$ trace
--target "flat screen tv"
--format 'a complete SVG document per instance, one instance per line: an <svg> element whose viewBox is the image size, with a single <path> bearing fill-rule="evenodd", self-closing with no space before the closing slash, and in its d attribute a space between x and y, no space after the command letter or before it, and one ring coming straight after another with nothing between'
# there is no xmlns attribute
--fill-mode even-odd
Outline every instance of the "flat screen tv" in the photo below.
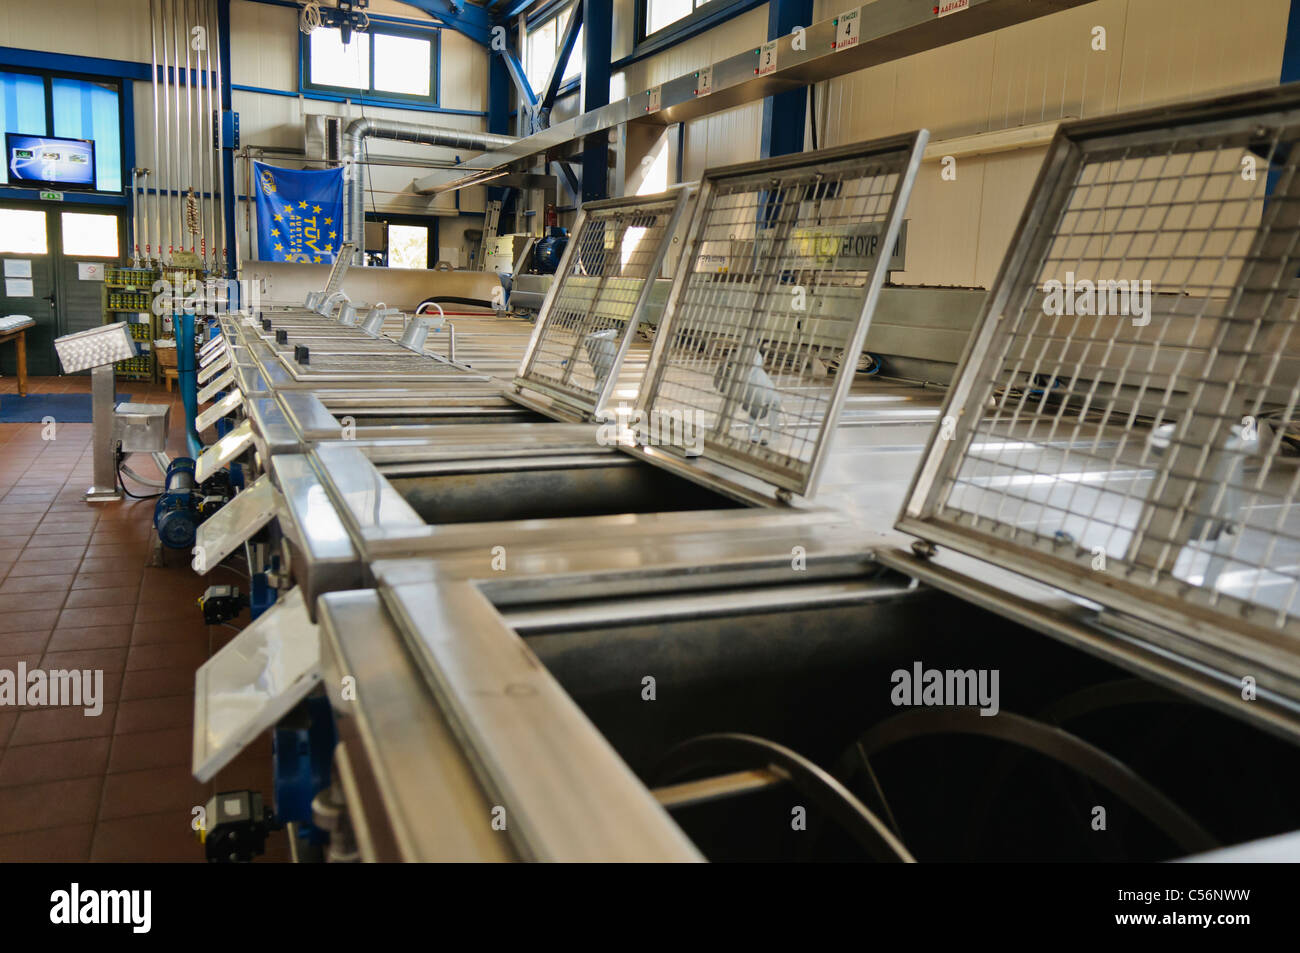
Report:
<svg viewBox="0 0 1300 953"><path fill-rule="evenodd" d="M19 187L47 187L70 190L96 190L95 146L93 140L40 136L6 132L5 137L9 185Z"/></svg>

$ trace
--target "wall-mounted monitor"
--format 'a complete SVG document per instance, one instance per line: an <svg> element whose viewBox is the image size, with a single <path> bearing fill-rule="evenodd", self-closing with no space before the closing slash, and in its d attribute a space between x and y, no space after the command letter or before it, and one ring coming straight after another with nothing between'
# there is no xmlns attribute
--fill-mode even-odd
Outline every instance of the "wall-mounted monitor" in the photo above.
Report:
<svg viewBox="0 0 1300 953"><path fill-rule="evenodd" d="M67 190L96 190L95 144L93 140L29 135L6 132L6 157L11 187L48 187Z"/></svg>

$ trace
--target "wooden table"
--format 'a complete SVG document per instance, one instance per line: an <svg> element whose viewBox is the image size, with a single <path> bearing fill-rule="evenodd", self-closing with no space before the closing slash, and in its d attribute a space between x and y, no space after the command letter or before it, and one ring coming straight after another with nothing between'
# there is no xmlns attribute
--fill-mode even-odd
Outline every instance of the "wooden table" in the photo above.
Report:
<svg viewBox="0 0 1300 953"><path fill-rule="evenodd" d="M27 330L35 326L35 322L0 334L0 345L13 340L16 344L18 396L27 396L27 371L25 335Z"/></svg>

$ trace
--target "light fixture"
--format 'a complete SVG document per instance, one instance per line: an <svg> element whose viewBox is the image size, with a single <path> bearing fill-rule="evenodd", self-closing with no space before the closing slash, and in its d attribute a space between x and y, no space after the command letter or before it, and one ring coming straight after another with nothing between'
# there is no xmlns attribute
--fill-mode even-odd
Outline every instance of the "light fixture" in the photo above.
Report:
<svg viewBox="0 0 1300 953"><path fill-rule="evenodd" d="M114 363L136 357L137 351L125 321L58 337L53 343L65 373L74 373L90 369L92 380L92 444L93 482L84 495L86 502L104 502L122 499L117 487L116 450L113 439L115 422L115 386Z"/></svg>
<svg viewBox="0 0 1300 953"><path fill-rule="evenodd" d="M128 331L126 321L62 336L54 340L55 348L65 373L74 373L134 358L137 354L136 346Z"/></svg>

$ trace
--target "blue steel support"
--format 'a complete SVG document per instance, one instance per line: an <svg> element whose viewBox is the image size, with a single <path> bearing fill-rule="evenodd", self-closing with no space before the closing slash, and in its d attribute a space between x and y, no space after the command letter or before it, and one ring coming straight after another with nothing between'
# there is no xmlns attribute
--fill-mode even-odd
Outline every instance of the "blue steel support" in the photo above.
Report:
<svg viewBox="0 0 1300 953"><path fill-rule="evenodd" d="M495 134L510 135L510 96L511 78L505 59L495 51L489 58L488 95L488 131ZM486 196L489 201L501 200L505 198L506 190L489 185ZM459 198L459 190L456 194Z"/></svg>
<svg viewBox="0 0 1300 953"><path fill-rule="evenodd" d="M803 88L784 92L765 98L761 136L761 156L765 158L804 151L807 91ZM813 20L813 0L770 0L769 9L768 40L786 36L797 27L807 27Z"/></svg>
<svg viewBox="0 0 1300 953"><path fill-rule="evenodd" d="M1300 81L1300 0L1292 0L1290 5L1279 80L1280 85ZM1267 170L1266 195L1271 195L1275 188L1281 172L1280 165L1286 161L1287 155L1279 149L1279 155L1275 157L1271 168ZM1268 156L1259 156L1267 161Z"/></svg>
<svg viewBox="0 0 1300 953"><path fill-rule="evenodd" d="M612 51L612 24L613 0L577 0L583 4L584 34L584 63L582 73L582 111L587 112L609 104ZM584 202L608 197L608 134L603 133L586 138L582 159L582 198Z"/></svg>
<svg viewBox="0 0 1300 953"><path fill-rule="evenodd" d="M399 0L426 13L483 46L489 46L491 39L491 18L486 8L458 0Z"/></svg>
<svg viewBox="0 0 1300 953"><path fill-rule="evenodd" d="M577 36L583 25L584 5L581 1L574 5L551 72L544 89L539 105L539 113L544 125L549 124L548 118L566 74L567 66L575 45Z"/></svg>

